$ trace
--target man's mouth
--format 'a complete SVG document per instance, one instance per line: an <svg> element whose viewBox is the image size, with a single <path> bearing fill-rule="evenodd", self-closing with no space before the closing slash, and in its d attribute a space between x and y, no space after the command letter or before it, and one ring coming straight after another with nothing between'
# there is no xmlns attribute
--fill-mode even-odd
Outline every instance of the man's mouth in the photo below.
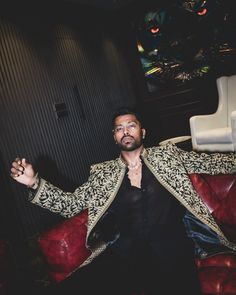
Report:
<svg viewBox="0 0 236 295"><path fill-rule="evenodd" d="M127 144L128 144L132 143L134 139L132 139L134 138L130 136L126 136L122 138L122 143Z"/></svg>

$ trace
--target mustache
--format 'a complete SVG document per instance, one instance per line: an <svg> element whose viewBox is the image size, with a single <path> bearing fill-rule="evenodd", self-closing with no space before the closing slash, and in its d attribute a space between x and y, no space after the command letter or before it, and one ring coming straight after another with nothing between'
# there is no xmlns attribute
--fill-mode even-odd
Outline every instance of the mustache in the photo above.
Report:
<svg viewBox="0 0 236 295"><path fill-rule="evenodd" d="M126 138L130 138L134 139L134 137L130 135L124 135L121 139L121 141L124 141L122 140Z"/></svg>

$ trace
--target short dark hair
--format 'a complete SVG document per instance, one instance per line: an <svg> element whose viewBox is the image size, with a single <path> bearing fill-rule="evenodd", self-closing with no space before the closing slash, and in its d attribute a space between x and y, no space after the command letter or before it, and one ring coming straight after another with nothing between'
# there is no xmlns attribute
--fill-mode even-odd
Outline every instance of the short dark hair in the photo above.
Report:
<svg viewBox="0 0 236 295"><path fill-rule="evenodd" d="M130 114L135 116L140 123L142 127L142 120L143 122L142 117L140 113L137 109L130 107L121 107L116 110L115 111L112 117L112 127L114 127L116 118L119 116L126 115L130 115Z"/></svg>

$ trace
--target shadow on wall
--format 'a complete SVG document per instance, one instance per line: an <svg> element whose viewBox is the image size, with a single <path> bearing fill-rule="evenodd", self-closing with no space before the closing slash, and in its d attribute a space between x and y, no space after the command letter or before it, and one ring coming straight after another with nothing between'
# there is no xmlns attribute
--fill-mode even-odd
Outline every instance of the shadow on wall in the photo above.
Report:
<svg viewBox="0 0 236 295"><path fill-rule="evenodd" d="M39 175L50 182L56 186L57 186L66 191L73 191L78 185L79 184L75 183L70 179L63 175L58 168L57 163L48 156L46 155L42 155L38 156L34 165L35 170L38 171Z"/></svg>
<svg viewBox="0 0 236 295"><path fill-rule="evenodd" d="M15 205L13 197L13 193L11 189L9 180L10 178L9 171L5 165L3 159L1 151L0 152L0 183L1 181L0 190L0 238L11 239L12 237L11 233L14 231L15 233L19 232L18 228L17 215L16 205ZM17 239L17 233L15 238Z"/></svg>

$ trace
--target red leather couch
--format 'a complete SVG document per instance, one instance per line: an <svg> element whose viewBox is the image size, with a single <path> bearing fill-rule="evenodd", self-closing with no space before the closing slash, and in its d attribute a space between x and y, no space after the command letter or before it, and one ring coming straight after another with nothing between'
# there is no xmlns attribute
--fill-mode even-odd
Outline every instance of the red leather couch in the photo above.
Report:
<svg viewBox="0 0 236 295"><path fill-rule="evenodd" d="M39 238L39 244L44 255L47 261L49 273L53 282L60 282L72 273L91 253L86 249L84 245L86 233L87 211L79 215L64 221L55 227L41 234ZM236 175L207 175L191 174L190 178L196 190L201 198L210 209L216 221L226 235L230 237L232 241L236 241ZM236 253L231 253L219 253L203 259L196 258L196 263L199 270L199 276L203 295L236 295ZM134 295L145 295L143 294L131 294Z"/></svg>
<svg viewBox="0 0 236 295"><path fill-rule="evenodd" d="M217 223L230 240L236 242L236 175L214 175L216 176L201 174L203 175L195 174L191 174L190 178L196 190L201 198L211 211ZM219 253L203 259L196 258L196 263L199 270L199 276L203 295L231 295L236 294L236 253Z"/></svg>

